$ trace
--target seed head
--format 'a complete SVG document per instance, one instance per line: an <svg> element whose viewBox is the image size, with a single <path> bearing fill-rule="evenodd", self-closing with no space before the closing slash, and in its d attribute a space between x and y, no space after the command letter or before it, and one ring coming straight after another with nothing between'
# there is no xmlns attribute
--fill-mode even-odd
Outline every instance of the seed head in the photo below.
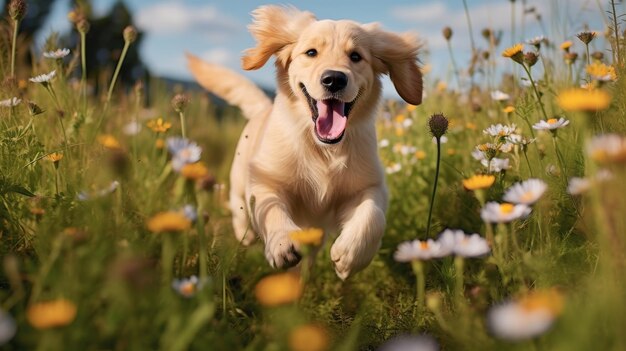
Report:
<svg viewBox="0 0 626 351"><path fill-rule="evenodd" d="M429 122L429 127L432 134L438 140L446 133L449 125L448 119L441 113L439 114L435 114L430 117Z"/></svg>
<svg viewBox="0 0 626 351"><path fill-rule="evenodd" d="M527 67L531 67L537 63L538 59L538 57L536 53L532 52L526 52L524 55L524 62L529 66Z"/></svg>
<svg viewBox="0 0 626 351"><path fill-rule="evenodd" d="M189 102L189 98L186 95L182 94L176 94L173 98L171 102L173 107L176 112L183 113L186 108Z"/></svg>
<svg viewBox="0 0 626 351"><path fill-rule="evenodd" d="M591 56L594 60L601 61L604 59L604 53L600 51L596 51L592 53Z"/></svg>
<svg viewBox="0 0 626 351"><path fill-rule="evenodd" d="M453 34L453 32L451 28L447 26L443 28L442 33L445 39L448 41L450 40Z"/></svg>
<svg viewBox="0 0 626 351"><path fill-rule="evenodd" d="M13 0L9 3L8 12L11 18L15 21L21 21L24 17L26 13L27 9L27 6L26 1L22 0Z"/></svg>
<svg viewBox="0 0 626 351"><path fill-rule="evenodd" d="M583 32L581 32L576 35L580 41L581 40L585 45L587 45L595 38L596 34L595 32L585 31Z"/></svg>
<svg viewBox="0 0 626 351"><path fill-rule="evenodd" d="M85 34L89 32L90 28L90 24L85 18L81 19L76 23L76 27L79 32Z"/></svg>
<svg viewBox="0 0 626 351"><path fill-rule="evenodd" d="M128 26L124 29L123 34L124 40L129 43L133 43L136 40L137 36L137 30L132 26Z"/></svg>
<svg viewBox="0 0 626 351"><path fill-rule="evenodd" d="M568 52L564 54L564 56L565 62L568 64L574 64L576 61L578 57L578 54L575 52Z"/></svg>
<svg viewBox="0 0 626 351"><path fill-rule="evenodd" d="M488 41L492 38L493 34L492 30L488 28L486 28L481 31L482 36Z"/></svg>

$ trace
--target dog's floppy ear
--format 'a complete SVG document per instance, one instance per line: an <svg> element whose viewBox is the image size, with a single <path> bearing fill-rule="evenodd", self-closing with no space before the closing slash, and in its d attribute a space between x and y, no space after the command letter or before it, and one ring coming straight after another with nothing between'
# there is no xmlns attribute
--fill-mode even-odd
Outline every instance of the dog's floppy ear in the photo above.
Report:
<svg viewBox="0 0 626 351"><path fill-rule="evenodd" d="M410 33L406 33L401 35L382 30L377 23L364 25L364 27L370 34L370 46L373 57L374 55L373 63L375 70L384 74L388 74L400 96L407 102L414 105L419 105L422 100L422 75L417 63L417 55L420 45L415 35Z"/></svg>
<svg viewBox="0 0 626 351"><path fill-rule="evenodd" d="M276 54L278 60L281 64L286 65L288 61L290 53L290 49L297 40L302 30L311 23L315 21L314 15L309 12L300 11L294 7L290 7L271 5L260 7L253 11L253 23L248 27L257 43L256 47L246 50L242 58L242 67L246 70L253 70L261 68L268 60L272 55Z"/></svg>

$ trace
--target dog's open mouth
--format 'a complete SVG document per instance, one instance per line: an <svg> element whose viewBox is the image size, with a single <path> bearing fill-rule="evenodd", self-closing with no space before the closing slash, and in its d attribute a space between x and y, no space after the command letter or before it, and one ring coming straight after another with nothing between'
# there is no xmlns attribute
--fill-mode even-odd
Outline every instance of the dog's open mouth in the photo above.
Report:
<svg viewBox="0 0 626 351"><path fill-rule="evenodd" d="M327 144L335 144L342 140L346 129L348 116L357 98L350 102L346 102L333 98L322 100L316 100L309 95L304 84L301 83L300 86L308 102L312 114L312 118L315 125L315 134L320 141Z"/></svg>

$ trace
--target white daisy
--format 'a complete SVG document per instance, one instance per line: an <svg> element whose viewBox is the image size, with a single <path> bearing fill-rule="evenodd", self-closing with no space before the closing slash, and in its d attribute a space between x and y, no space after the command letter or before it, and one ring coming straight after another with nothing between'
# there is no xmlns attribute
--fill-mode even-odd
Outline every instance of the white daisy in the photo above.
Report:
<svg viewBox="0 0 626 351"><path fill-rule="evenodd" d="M576 177L572 177L569 181L567 189L567 192L572 195L578 195L582 194L590 189L592 184L591 180L590 180L586 178Z"/></svg>
<svg viewBox="0 0 626 351"><path fill-rule="evenodd" d="M487 202L481 212L481 217L485 223L507 223L518 219L527 217L531 212L531 208L524 204L499 203L495 202Z"/></svg>
<svg viewBox="0 0 626 351"><path fill-rule="evenodd" d="M408 118L404 120L403 119L402 125L404 128L408 128L413 125L413 120L409 118Z"/></svg>
<svg viewBox="0 0 626 351"><path fill-rule="evenodd" d="M491 92L491 98L496 101L505 101L510 99L510 95L507 94L499 90L497 90Z"/></svg>
<svg viewBox="0 0 626 351"><path fill-rule="evenodd" d="M521 182L515 184L508 189L503 196L503 200L510 203L532 205L543 195L547 188L547 184L543 181L539 179L528 179L528 180Z"/></svg>
<svg viewBox="0 0 626 351"><path fill-rule="evenodd" d="M0 101L0 106L5 107L14 107L20 104L22 100L16 97L13 97L8 99Z"/></svg>
<svg viewBox="0 0 626 351"><path fill-rule="evenodd" d="M439 345L433 337L426 335L401 335L393 338L385 342L377 351L436 351L440 350Z"/></svg>
<svg viewBox="0 0 626 351"><path fill-rule="evenodd" d="M17 327L14 319L7 313L4 310L0 309L0 346L4 345L13 338L17 331Z"/></svg>
<svg viewBox="0 0 626 351"><path fill-rule="evenodd" d="M128 123L123 127L123 132L124 134L132 136L132 135L136 135L142 130L142 126L139 122L132 121Z"/></svg>
<svg viewBox="0 0 626 351"><path fill-rule="evenodd" d="M184 165L192 163L199 161L201 156L202 150L196 143L184 138L176 137L171 137L166 140L168 149L172 155L172 166L175 171L180 171Z"/></svg>
<svg viewBox="0 0 626 351"><path fill-rule="evenodd" d="M172 287L177 293L186 298L192 297L200 290L205 286L205 282L201 281L197 276L193 275L188 278L178 279L174 279L172 283Z"/></svg>
<svg viewBox="0 0 626 351"><path fill-rule="evenodd" d="M389 174L394 174L398 172L402 169L402 165L399 163L395 163L390 166L386 167L386 173Z"/></svg>
<svg viewBox="0 0 626 351"><path fill-rule="evenodd" d="M400 149L400 153L405 156L410 154L414 154L417 150L417 148L413 146L407 145L403 145Z"/></svg>
<svg viewBox="0 0 626 351"><path fill-rule="evenodd" d="M517 128L518 127L514 124L509 125L505 125L498 123L500 124L492 125L483 131L484 134L487 134L494 137L506 137L514 133Z"/></svg>
<svg viewBox="0 0 626 351"><path fill-rule="evenodd" d="M411 241L407 241L400 244L394 254L394 259L399 262L407 262L421 260L429 260L433 258L439 258L447 256L451 253L451 248L445 245L440 242L429 239L425 241L416 240Z"/></svg>
<svg viewBox="0 0 626 351"><path fill-rule="evenodd" d="M527 44L532 45L537 47L539 46L545 41L545 37L542 35L540 35L526 41Z"/></svg>
<svg viewBox="0 0 626 351"><path fill-rule="evenodd" d="M35 77L29 79L30 82L37 83L46 84L50 82L56 75L56 70L54 70L46 74L42 74Z"/></svg>
<svg viewBox="0 0 626 351"><path fill-rule="evenodd" d="M500 172L506 170L510 168L509 161L509 159L493 158L490 162L486 159L481 160L481 164L485 167L489 167L488 171L491 172Z"/></svg>
<svg viewBox="0 0 626 351"><path fill-rule="evenodd" d="M626 161L626 138L617 134L604 134L592 138L587 147L588 155L595 161L599 163L622 162Z"/></svg>
<svg viewBox="0 0 626 351"><path fill-rule="evenodd" d="M454 255L468 258L469 257L478 257L486 255L491 251L489 245L485 239L476 234L469 235L460 230L445 229L441 234L438 240L440 242L445 246L451 249Z"/></svg>
<svg viewBox="0 0 626 351"><path fill-rule="evenodd" d="M379 148L384 148L389 146L390 144L389 140L387 139L381 139L379 142Z"/></svg>
<svg viewBox="0 0 626 351"><path fill-rule="evenodd" d="M56 59L60 59L65 57L70 54L70 50L66 48L62 48L64 49L58 49L54 51L44 52L43 55L46 58Z"/></svg>
<svg viewBox="0 0 626 351"><path fill-rule="evenodd" d="M502 304L494 306L489 310L487 318L487 323L490 330L496 337L508 340L521 340L533 338L542 334L549 330L558 316L561 312L563 307L563 300L560 294L553 290L542 292L534 292L521 299L508 301Z"/></svg>
<svg viewBox="0 0 626 351"><path fill-rule="evenodd" d="M530 139L528 139L518 134L512 134L507 137L507 141L515 145L519 145L524 146L528 145L536 141L536 138Z"/></svg>
<svg viewBox="0 0 626 351"><path fill-rule="evenodd" d="M481 161L487 158L486 157L485 153L477 148L475 148L471 153L472 157L477 160L480 161Z"/></svg>
<svg viewBox="0 0 626 351"><path fill-rule="evenodd" d="M565 119L566 118L559 118L558 120L555 118L551 118L546 121L542 120L539 122L533 125L533 129L540 130L554 130L565 127L566 126L570 123L570 121Z"/></svg>

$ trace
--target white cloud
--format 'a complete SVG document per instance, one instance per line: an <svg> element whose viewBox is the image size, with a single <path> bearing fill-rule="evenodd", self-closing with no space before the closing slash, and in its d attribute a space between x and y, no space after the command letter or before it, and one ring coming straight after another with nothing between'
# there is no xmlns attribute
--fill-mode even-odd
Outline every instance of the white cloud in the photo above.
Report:
<svg viewBox="0 0 626 351"><path fill-rule="evenodd" d="M166 34L178 34L191 31L195 31L212 36L219 35L226 35L244 27L235 20L228 16L219 12L217 8L211 5L196 6L192 6L179 2L167 1L169 2L162 2L149 6L140 8L136 16L136 23L139 28L148 32Z"/></svg>
<svg viewBox="0 0 626 351"><path fill-rule="evenodd" d="M424 5L414 5L398 6L391 9L391 15L396 19L408 22L430 22L434 18L443 18L449 12L445 4L440 2Z"/></svg>
<svg viewBox="0 0 626 351"><path fill-rule="evenodd" d="M238 55L225 48L219 47L217 48L211 49L201 54L201 58L209 62L226 66L234 67L238 67L239 63Z"/></svg>

